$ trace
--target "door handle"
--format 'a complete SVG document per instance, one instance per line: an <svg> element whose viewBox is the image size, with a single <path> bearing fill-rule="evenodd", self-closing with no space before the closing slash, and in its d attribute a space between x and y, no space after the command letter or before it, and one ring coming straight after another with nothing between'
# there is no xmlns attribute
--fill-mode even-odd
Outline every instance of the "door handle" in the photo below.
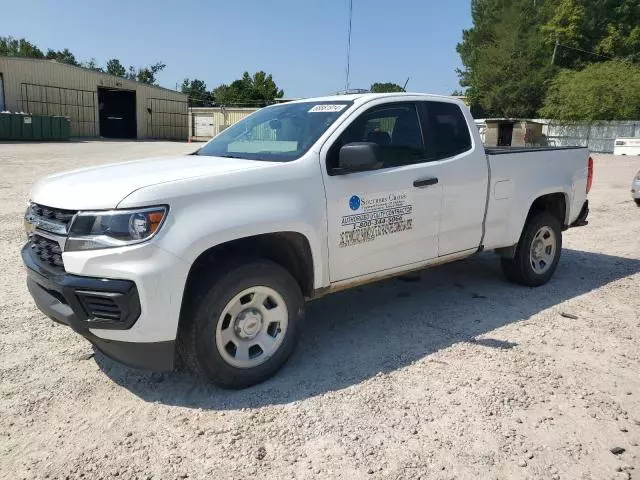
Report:
<svg viewBox="0 0 640 480"><path fill-rule="evenodd" d="M413 186L419 188L437 184L438 182L438 178L432 177L428 177L430 178L425 178L416 180L413 182Z"/></svg>

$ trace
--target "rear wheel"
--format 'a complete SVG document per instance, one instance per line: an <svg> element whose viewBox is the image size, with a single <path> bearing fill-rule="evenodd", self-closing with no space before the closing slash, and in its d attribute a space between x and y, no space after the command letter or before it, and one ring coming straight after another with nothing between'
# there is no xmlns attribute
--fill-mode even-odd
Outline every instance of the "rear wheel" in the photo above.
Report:
<svg viewBox="0 0 640 480"><path fill-rule="evenodd" d="M292 352L298 339L299 323L303 315L304 301L300 288L290 273L275 263L265 260L240 261L221 269L225 272L211 281L210 286L192 300L190 317L181 330L178 343L180 354L191 370L204 376L225 388L243 388L262 382L274 374L284 363Z"/></svg>
<svg viewBox="0 0 640 480"><path fill-rule="evenodd" d="M559 261L562 247L562 233L560 224L556 217L547 212L542 212L531 218L525 226L519 242L513 259L501 259L502 268L505 275L510 281L528 286L539 286L548 282L553 275Z"/></svg>
<svg viewBox="0 0 640 480"><path fill-rule="evenodd" d="M638 198L637 198L633 200L635 201L635 202L638 207L640 207L640 199Z"/></svg>

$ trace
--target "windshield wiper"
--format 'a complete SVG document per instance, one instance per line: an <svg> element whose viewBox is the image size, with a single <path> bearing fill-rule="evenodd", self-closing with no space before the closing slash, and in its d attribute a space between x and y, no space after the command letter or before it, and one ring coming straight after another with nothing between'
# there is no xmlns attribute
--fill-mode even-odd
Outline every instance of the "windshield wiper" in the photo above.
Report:
<svg viewBox="0 0 640 480"><path fill-rule="evenodd" d="M242 157L235 155L227 154L225 155L217 155L220 157L226 158L241 159Z"/></svg>

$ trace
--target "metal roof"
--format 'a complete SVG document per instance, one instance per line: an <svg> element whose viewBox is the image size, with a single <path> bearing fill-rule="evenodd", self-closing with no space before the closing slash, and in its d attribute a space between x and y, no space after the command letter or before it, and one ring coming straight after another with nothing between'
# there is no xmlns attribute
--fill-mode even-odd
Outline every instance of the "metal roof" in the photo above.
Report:
<svg viewBox="0 0 640 480"><path fill-rule="evenodd" d="M44 64L60 66L65 68L81 70L85 72L101 76L105 76L134 85L158 89L187 97L187 94L174 90L156 85L144 83L122 77L80 66L72 65L54 60L55 59L38 58L11 56L0 56L0 58L12 61L39 62Z"/></svg>

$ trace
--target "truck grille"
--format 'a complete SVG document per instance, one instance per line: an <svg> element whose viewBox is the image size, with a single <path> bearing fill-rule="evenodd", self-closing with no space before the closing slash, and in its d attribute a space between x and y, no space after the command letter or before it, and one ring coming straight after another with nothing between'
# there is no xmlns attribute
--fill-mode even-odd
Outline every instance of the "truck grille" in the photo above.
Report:
<svg viewBox="0 0 640 480"><path fill-rule="evenodd" d="M48 220L52 220L61 224L67 227L76 213L78 211L54 208L32 203L30 206L30 213L38 217Z"/></svg>
<svg viewBox="0 0 640 480"><path fill-rule="evenodd" d="M62 257L62 251L59 244L55 241L37 234L32 234L29 238L29 243L34 256L38 259L40 263L47 267L52 268L60 272L65 272Z"/></svg>

